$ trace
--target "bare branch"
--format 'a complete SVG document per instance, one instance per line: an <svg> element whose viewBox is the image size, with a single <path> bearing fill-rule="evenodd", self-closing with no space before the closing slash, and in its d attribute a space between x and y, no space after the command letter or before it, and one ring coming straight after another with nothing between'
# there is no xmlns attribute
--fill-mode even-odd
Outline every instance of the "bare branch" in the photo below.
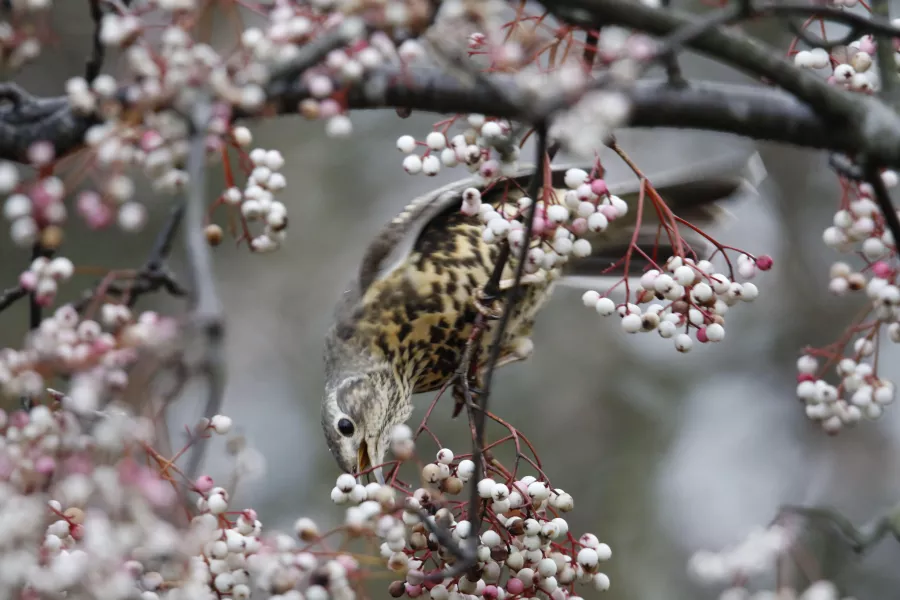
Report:
<svg viewBox="0 0 900 600"><path fill-rule="evenodd" d="M210 104L205 100L196 103L192 117L192 137L188 163L190 181L185 210L184 238L191 284L193 307L190 325L201 335L204 346L201 368L207 383L207 392L204 413L205 419L210 419L219 411L224 393L225 381L223 349L224 333L224 316L215 281L211 253L204 232L207 187L206 170L206 128L211 115ZM203 459L206 445L206 437L201 435L194 443L185 473L193 480Z"/></svg>

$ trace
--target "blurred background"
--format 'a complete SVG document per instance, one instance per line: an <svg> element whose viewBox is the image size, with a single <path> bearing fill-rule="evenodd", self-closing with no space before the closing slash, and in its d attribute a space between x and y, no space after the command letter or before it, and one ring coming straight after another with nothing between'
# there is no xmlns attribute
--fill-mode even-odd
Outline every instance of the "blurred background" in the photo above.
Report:
<svg viewBox="0 0 900 600"><path fill-rule="evenodd" d="M733 207L736 220L717 236L725 243L775 257L775 268L757 279L761 297L728 313L727 340L681 355L656 335L624 336L616 319L603 319L581 305L580 290L559 289L537 323L533 358L497 372L491 407L525 433L538 449L553 483L574 495L576 509L569 519L573 533L593 532L612 547L610 599L712 598L720 590L691 581L685 565L693 552L739 544L750 531L771 521L782 503L834 506L855 523L863 523L900 500L899 409L890 407L882 419L830 438L808 421L794 395L796 358L801 347L831 343L845 329L860 300L833 298L827 291L827 270L837 256L821 243L821 231L830 225L840 189L823 156L793 148L747 142L727 136L671 131L622 131L618 141L651 177L654 172L726 153L760 151L770 175L758 201ZM282 150L289 186L283 198L292 216L288 241L278 253L255 256L226 242L215 250L216 270L227 315L228 384L224 410L266 460L266 472L243 484L232 506L255 506L268 529L287 528L302 514L333 524L343 513L328 500L338 470L323 441L318 418L323 386L322 342L336 301L354 274L365 246L378 229L417 194L466 175L463 169L446 170L433 179L405 175L394 142L403 133L422 139L439 117L420 113L401 121L392 110L353 114L355 133L348 142L326 138L322 125L293 117L249 123L257 146ZM59 41L15 80L35 94L60 95L66 78L82 73L91 33L85 2L59 2L52 17ZM172 199L143 194L153 216L143 235L87 232L74 217L62 252L78 265L133 269L142 263ZM897 543L888 540L861 564L848 563L840 578L858 599L900 597ZM11 285L28 261L28 253L0 235L0 287ZM469 449L464 421L450 421L448 405L439 407L433 423L443 442L461 453ZM27 322L24 303L0 316L0 347L20 345ZM692 56L682 61L688 77L741 82L743 77ZM233 468L219 439L210 445L204 470L219 479ZM170 424L177 428L200 415L200 395L185 396L171 413ZM897 349L885 346L880 362L883 376L899 376ZM751 29L770 43L786 49L790 38L771 25ZM181 303L160 296L143 299L140 307L177 311ZM611 156L603 156L612 181L627 176L626 168ZM67 286L77 293L94 282L94 275L82 275ZM419 397L415 423L431 398ZM181 274L181 253L176 252L171 265ZM223 181L217 169L211 182Z"/></svg>

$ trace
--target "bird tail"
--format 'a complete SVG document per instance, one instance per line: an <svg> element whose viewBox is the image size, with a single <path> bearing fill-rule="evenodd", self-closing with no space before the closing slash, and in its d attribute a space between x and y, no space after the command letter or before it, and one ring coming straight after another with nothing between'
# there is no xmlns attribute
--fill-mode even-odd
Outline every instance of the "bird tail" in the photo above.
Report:
<svg viewBox="0 0 900 600"><path fill-rule="evenodd" d="M645 188L640 225L635 236L641 184L637 179L609 187L610 193L619 197L629 205L625 216L612 220L604 232L588 234L587 238L591 243L591 252L587 257L571 258L563 267L558 285L607 292L627 275L629 279L638 278L651 263L648 257L657 265L663 265L672 255L696 256L697 260L709 258L715 247L700 231L712 226L720 226L733 220L732 214L721 205L730 200L729 204L750 200L758 196L757 186L766 178L766 169L759 154L754 152L749 158L743 155L711 160L647 177L650 183L671 213L655 203L650 192ZM553 179L564 177L565 169L554 170ZM632 247L627 270L624 258ZM673 223L672 215L683 221ZM677 228L678 236L671 234Z"/></svg>

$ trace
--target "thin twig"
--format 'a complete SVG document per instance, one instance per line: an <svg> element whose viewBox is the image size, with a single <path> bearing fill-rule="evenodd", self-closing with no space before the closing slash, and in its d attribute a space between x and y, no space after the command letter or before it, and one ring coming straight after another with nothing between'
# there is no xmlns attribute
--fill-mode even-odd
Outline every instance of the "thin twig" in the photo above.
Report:
<svg viewBox="0 0 900 600"><path fill-rule="evenodd" d="M29 328L33 330L39 327L43 317L43 307L38 301L36 292L32 291L29 296ZM31 262L40 257L51 257L54 251L43 248L40 242L36 242L32 248Z"/></svg>
<svg viewBox="0 0 900 600"><path fill-rule="evenodd" d="M157 236L144 267L145 271L151 272L160 270L163 266L165 261L171 252L172 246L182 220L184 216L186 203L184 199L180 199L173 206L163 228Z"/></svg>
<svg viewBox="0 0 900 600"><path fill-rule="evenodd" d="M876 203L877 203L884 217L886 225L892 236L892 246L896 249L900 243L900 218L898 218L897 212L891 201L890 195L877 166L873 164L866 164L864 168L866 178L873 189Z"/></svg>
<svg viewBox="0 0 900 600"><path fill-rule="evenodd" d="M92 39L92 47L90 57L86 62L85 73L85 78L89 84L99 75L104 61L105 49L101 39L102 13L100 6L100 0L89 0L90 10L90 14L94 27Z"/></svg>
<svg viewBox="0 0 900 600"><path fill-rule="evenodd" d="M0 311L4 310L19 300L27 296L29 292L20 286L7 289L0 293Z"/></svg>
<svg viewBox="0 0 900 600"><path fill-rule="evenodd" d="M448 577L453 577L469 569L475 561L481 521L480 506L481 500L478 490L478 482L483 478L483 450L485 443L486 415L493 373L501 352L503 336L510 322L520 291L520 287L531 239L538 193L543 184L547 150L547 127L545 123L536 125L537 137L537 158L534 172L527 188L526 196L533 200L525 216L524 242L518 253L513 285L507 292L502 315L496 329L492 331L492 342L489 349L484 380L479 397L478 410L474 410L474 429L472 459L475 469L470 486L470 495L466 514L471 526L469 547L461 548L455 564L445 572L433 574L431 578L436 581ZM489 281L483 289L483 295L489 304L499 293L502 274L510 254L509 244L502 247ZM480 313L474 328L479 329L478 338L482 335L485 325L485 315ZM467 355L480 340L470 340L467 350ZM468 368L457 374L466 379Z"/></svg>

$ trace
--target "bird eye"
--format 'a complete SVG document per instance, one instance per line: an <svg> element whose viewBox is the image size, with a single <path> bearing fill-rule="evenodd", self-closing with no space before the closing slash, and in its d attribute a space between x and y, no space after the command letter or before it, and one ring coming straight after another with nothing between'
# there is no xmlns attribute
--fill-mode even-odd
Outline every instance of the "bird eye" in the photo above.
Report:
<svg viewBox="0 0 900 600"><path fill-rule="evenodd" d="M354 424L349 419L345 418L341 418L337 423L337 428L342 435L349 437L353 435L355 430Z"/></svg>

